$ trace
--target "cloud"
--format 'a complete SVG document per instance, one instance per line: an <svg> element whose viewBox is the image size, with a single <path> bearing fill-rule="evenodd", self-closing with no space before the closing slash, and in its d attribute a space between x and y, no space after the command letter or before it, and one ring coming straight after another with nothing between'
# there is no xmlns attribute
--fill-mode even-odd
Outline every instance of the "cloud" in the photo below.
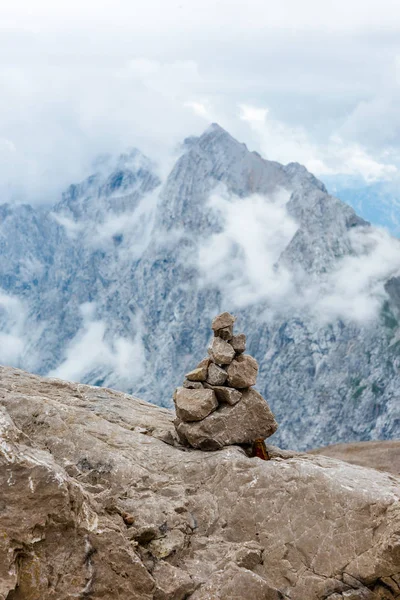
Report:
<svg viewBox="0 0 400 600"><path fill-rule="evenodd" d="M142 341L140 320L136 321L136 332L132 340L116 336L109 339L107 335L107 326L105 321L95 318L96 307L95 303L84 303L80 308L83 323L79 331L66 348L65 358L57 368L48 373L48 376L75 381L83 381L90 376L91 381L95 378L97 373L102 379L102 385L129 390L143 375L145 371L145 355ZM107 374L104 381L104 373Z"/></svg>
<svg viewBox="0 0 400 600"><path fill-rule="evenodd" d="M27 314L27 310L23 302L19 299L0 290L0 363L4 365L20 366L25 347L24 337Z"/></svg>
<svg viewBox="0 0 400 600"><path fill-rule="evenodd" d="M117 214L108 211L108 202L113 201L113 196L107 196L107 204L101 206L101 199L95 206L95 214L85 214L84 220L75 219L60 212L50 212L51 217L59 224L64 227L68 237L73 240L79 239L81 244L90 252L100 249L110 252L117 251L119 263L131 262L140 258L150 242L153 230L159 198L159 187L143 196L133 210L126 210ZM132 189L124 189L124 196L129 197Z"/></svg>
<svg viewBox="0 0 400 600"><path fill-rule="evenodd" d="M221 231L200 242L198 257L201 284L219 289L227 306L240 309L260 303L266 307L263 317L268 318L278 314L283 315L306 314L323 324L339 319L349 322L363 324L376 318L386 296L384 285L387 279L400 272L400 241L392 237L383 229L367 227L351 229L348 234L351 253L336 262L333 270L315 277L301 271L301 265L283 266L279 260L282 253L293 238L299 226L287 213L286 206L290 193L286 191L278 191L272 196L255 195L241 199L221 189L210 196L208 207L215 213L222 227Z"/></svg>
<svg viewBox="0 0 400 600"><path fill-rule="evenodd" d="M353 230L349 233L353 253L340 260L333 271L313 285L304 287L303 295L301 302L310 307L321 321L327 323L337 318L362 324L372 321L376 318L387 296L383 286L391 276L399 274L400 268L400 242L388 234L385 230L378 228L361 228Z"/></svg>
<svg viewBox="0 0 400 600"><path fill-rule="evenodd" d="M285 164L292 162L299 162L307 167L313 173L318 176L339 173L353 175L360 175L368 182L380 179L389 179L399 173L396 165L386 162L380 162L370 155L365 148L355 142L347 141L336 134L332 134L325 144L317 144L311 140L309 134L301 127L290 127L271 116L268 108L261 108L245 105L240 105L240 118L245 121L257 136L264 155Z"/></svg>
<svg viewBox="0 0 400 600"><path fill-rule="evenodd" d="M212 0L179 2L152 0L138 5L126 0L119 0L112 6L108 0L72 1L56 5L48 0L37 0L33 11L28 0L17 0L2 7L0 70L0 200L50 204L58 200L62 189L92 172L94 156L102 152L118 153L133 145L163 162L185 136L199 134L206 120L216 120L239 139L273 159L303 161L318 173L338 172L343 168L375 178L392 176L392 166L400 166L400 156L391 148L398 143L398 43L399 3L383 0L378 4L372 0L339 1L326 7L316 0L284 0L271 6L262 0L250 0L246 4ZM250 122L264 130L260 133L248 126Z"/></svg>
<svg viewBox="0 0 400 600"><path fill-rule="evenodd" d="M287 213L285 205L290 196L289 192L281 189L269 197L258 195L242 198L231 195L225 190L221 189L210 197L208 205L210 210L214 211L223 227L222 231L212 235L209 239L202 242L199 248L199 262L202 284L220 288L225 297L237 307L242 307L266 300L275 303L288 294L292 288L292 277L286 268L277 268L277 262L281 254L296 232L298 227L294 221Z"/></svg>

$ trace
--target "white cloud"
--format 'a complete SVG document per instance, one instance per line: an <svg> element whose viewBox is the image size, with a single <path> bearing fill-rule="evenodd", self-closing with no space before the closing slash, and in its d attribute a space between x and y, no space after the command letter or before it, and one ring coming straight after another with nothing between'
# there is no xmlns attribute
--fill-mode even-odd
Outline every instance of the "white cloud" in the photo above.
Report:
<svg viewBox="0 0 400 600"><path fill-rule="evenodd" d="M241 307L268 299L271 302L278 301L292 289L292 276L285 268L275 268L280 255L295 234L297 226L287 213L285 205L290 196L289 192L281 190L267 198L260 195L255 195L245 198L234 197L222 189L210 197L209 208L217 213L223 225L223 231L212 235L210 239L204 240L199 249L199 261L202 284L219 287L233 305Z"/></svg>
<svg viewBox="0 0 400 600"><path fill-rule="evenodd" d="M26 324L27 310L23 302L19 299L0 290L0 364L19 367L25 348L24 334L26 330Z"/></svg>
<svg viewBox="0 0 400 600"><path fill-rule="evenodd" d="M297 231L298 225L287 213L285 204L290 194L284 191L268 197L259 195L242 198L236 197L222 190L210 197L209 208L217 213L223 230L202 241L199 248L198 262L202 284L219 289L227 306L242 308L258 303L265 303L268 309L264 316L269 317L286 312L290 315L307 313L324 324L338 318L362 324L376 318L385 297L384 285L388 278L400 272L400 242L381 229L369 228L357 228L348 232L352 253L337 262L333 271L316 278L298 270L293 271L278 264L280 256Z"/></svg>
<svg viewBox="0 0 400 600"><path fill-rule="evenodd" d="M200 102L196 101L189 101L184 103L184 107L192 109L193 113L207 120L211 121L212 119L211 115L205 104L205 103Z"/></svg>
<svg viewBox="0 0 400 600"><path fill-rule="evenodd" d="M273 159L286 164L290 162L299 162L307 167L313 173L318 176L337 173L353 175L360 175L368 182L383 179L390 179L398 173L396 165L378 160L369 154L360 144L344 139L336 134L332 134L324 144L318 144L312 141L306 130L301 127L290 127L271 116L268 108L261 108L245 105L240 105L240 118L248 124L257 137L262 151L269 159Z"/></svg>
<svg viewBox="0 0 400 600"><path fill-rule="evenodd" d="M121 389L128 389L143 376L145 369L145 355L142 341L140 320L136 321L136 332L133 339L129 340L118 336L108 339L107 334L107 326L105 322L96 318L96 307L94 303L85 303L80 308L83 321L82 327L67 347L64 360L57 368L50 372L47 376L82 382L89 375L93 376L97 373L102 376L107 373L104 385Z"/></svg>
<svg viewBox="0 0 400 600"><path fill-rule="evenodd" d="M392 150L399 144L398 89L398 45L393 32L399 31L399 3L389 0L355 0L324 4L315 0L284 0L274 4L259 0L241 3L189 0L182 2L154 0L139 4L126 0L92 0L55 3L48 0L37 0L34 5L26 0L16 0L1 7L2 32L0 62L0 201L55 202L63 188L89 174L94 156L104 152L118 153L133 145L162 161L185 136L200 133L206 119L221 122L232 134L273 159L303 162L320 174L336 172L342 168L365 174L369 179L390 177L393 165L400 166L400 153ZM263 136L249 130L249 123L264 130ZM333 143L331 136L339 133L343 144ZM241 104L243 121L237 113L237 106Z"/></svg>
<svg viewBox="0 0 400 600"><path fill-rule="evenodd" d="M319 280L316 284L304 288L302 302L311 307L317 317L324 322L329 322L336 318L363 324L376 318L386 296L384 289L385 282L392 276L400 273L400 242L388 234L385 230L376 228L361 228L350 231L350 237L354 254L347 256L339 261L335 269L326 277Z"/></svg>

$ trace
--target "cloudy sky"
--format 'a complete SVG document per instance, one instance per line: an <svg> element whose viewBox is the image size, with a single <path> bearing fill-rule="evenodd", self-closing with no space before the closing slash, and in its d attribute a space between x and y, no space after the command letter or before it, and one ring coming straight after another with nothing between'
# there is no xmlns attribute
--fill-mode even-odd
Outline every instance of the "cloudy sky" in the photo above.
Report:
<svg viewBox="0 0 400 600"><path fill-rule="evenodd" d="M184 136L201 132L213 120L265 156L282 162L299 161L321 177L340 173L360 175L368 181L395 179L400 171L400 90L400 6L397 0L336 0L335 4L316 0L178 0L59 0L18 0L0 3L0 201L54 202L64 187L86 175L95 156L106 152L115 153L136 145L162 163Z"/></svg>

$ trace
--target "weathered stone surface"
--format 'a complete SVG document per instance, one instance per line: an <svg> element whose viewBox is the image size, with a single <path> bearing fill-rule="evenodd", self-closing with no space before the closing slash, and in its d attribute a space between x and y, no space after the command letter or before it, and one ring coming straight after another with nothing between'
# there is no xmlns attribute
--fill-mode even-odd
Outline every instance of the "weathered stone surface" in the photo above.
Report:
<svg viewBox="0 0 400 600"><path fill-rule="evenodd" d="M255 385L258 372L258 364L256 360L249 355L240 355L234 360L233 360L227 369L228 377L227 381L229 386L237 388L246 388Z"/></svg>
<svg viewBox="0 0 400 600"><path fill-rule="evenodd" d="M227 378L227 371L222 368L211 362L208 369L207 380L206 380L208 384L216 386L220 386L224 384Z"/></svg>
<svg viewBox="0 0 400 600"><path fill-rule="evenodd" d="M154 597L154 600L183 600L188 597L189 594L194 591L195 585L190 576L184 571L164 561L160 561L156 566L152 574L156 583L156 589Z"/></svg>
<svg viewBox="0 0 400 600"><path fill-rule="evenodd" d="M253 600L264 592L263 600L276 589L285 600L313 600L362 598L367 588L374 599L393 599L400 594L400 478L322 456L292 454L267 447L272 460L249 459L240 448L230 446L212 454L173 446L161 440L174 437L173 413L115 391L40 378L9 368L0 368L0 492L0 600L68 600L72 598L154 600L163 583L158 574L166 560L189 576L196 586L194 600L223 598L231 600ZM172 554L165 559L156 558L149 550L150 543L160 539L164 545L174 541ZM206 589L210 583L216 591L213 597ZM236 583L230 590L229 578ZM244 546L257 542L253 549ZM165 586L171 575L165 574Z"/></svg>
<svg viewBox="0 0 400 600"><path fill-rule="evenodd" d="M228 327L232 327L236 321L236 317L227 312L224 312L214 318L212 322L212 327L213 331L217 331Z"/></svg>
<svg viewBox="0 0 400 600"><path fill-rule="evenodd" d="M211 345L208 351L211 357L214 362L220 365L226 365L231 363L235 355L235 352L232 346L227 342L218 337L214 337L212 341Z"/></svg>
<svg viewBox="0 0 400 600"><path fill-rule="evenodd" d="M214 450L227 445L251 443L259 438L266 438L272 435L278 427L273 415L267 403L255 389L248 389L242 393L242 400L233 406L222 405L205 419L196 423L177 423L177 430L180 436L184 437L192 447L207 450Z"/></svg>
<svg viewBox="0 0 400 600"><path fill-rule="evenodd" d="M203 389L203 385L202 382L192 381L186 379L185 381L184 379L182 386L189 389Z"/></svg>
<svg viewBox="0 0 400 600"><path fill-rule="evenodd" d="M214 331L214 335L226 341L230 341L233 337L233 326L229 327L226 327L222 329L216 330Z"/></svg>
<svg viewBox="0 0 400 600"><path fill-rule="evenodd" d="M205 387L213 389L219 402L225 403L233 406L239 402L242 396L242 392L233 388L225 386L212 386L208 383L204 383Z"/></svg>
<svg viewBox="0 0 400 600"><path fill-rule="evenodd" d="M188 373L186 375L187 380L191 381L200 382L205 381L207 377L207 373L210 360L209 358L204 358L198 365L195 369Z"/></svg>
<svg viewBox="0 0 400 600"><path fill-rule="evenodd" d="M153 557L157 559L162 559L166 558L172 554L183 548L185 543L185 535L181 531L174 529L166 534L165 536L154 539L148 544L148 548Z"/></svg>
<svg viewBox="0 0 400 600"><path fill-rule="evenodd" d="M191 600L277 600L281 600L282 597L277 590L272 589L264 579L253 572L244 568L240 568L234 564L230 564L227 568L216 572L212 575L209 581L191 596Z"/></svg>
<svg viewBox="0 0 400 600"><path fill-rule="evenodd" d="M230 342L236 353L240 354L246 351L246 335L244 334L238 334L240 335L233 336Z"/></svg>
<svg viewBox="0 0 400 600"><path fill-rule="evenodd" d="M204 418L217 408L218 404L214 391L209 389L190 389L181 387L177 389L174 399L175 406L177 417L183 421L190 422L199 421Z"/></svg>
<svg viewBox="0 0 400 600"><path fill-rule="evenodd" d="M385 441L373 441L343 444L338 444L317 449L310 451L310 454L318 454L335 458L354 464L383 471L391 472L396 475L400 475L400 440L387 440Z"/></svg>

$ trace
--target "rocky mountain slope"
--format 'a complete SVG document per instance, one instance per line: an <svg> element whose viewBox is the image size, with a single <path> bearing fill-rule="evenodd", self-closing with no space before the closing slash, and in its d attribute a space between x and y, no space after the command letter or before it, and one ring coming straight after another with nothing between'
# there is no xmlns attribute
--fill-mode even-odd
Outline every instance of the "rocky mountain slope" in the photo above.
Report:
<svg viewBox="0 0 400 600"><path fill-rule="evenodd" d="M0 368L0 474L2 494L0 500L0 600L64 600L71 598L146 600L279 600L392 600L400 597L400 479L390 474L347 464L331 458L282 451L268 446L272 459L268 461L247 457L239 447L230 446L214 453L180 447L176 440L172 412L118 392L59 380L47 380L12 368Z"/></svg>
<svg viewBox="0 0 400 600"><path fill-rule="evenodd" d="M353 209L326 193L325 186L298 164L283 165L263 159L214 124L202 136L186 140L179 157L166 179L160 178L154 165L137 151L99 165L95 174L79 185L70 186L60 202L47 211L26 206L0 206L0 362L34 371L135 393L162 406L171 406L172 392L209 340L208 322L217 313L227 310L237 315L240 328L248 333L248 352L260 362L258 386L281 424L274 440L285 447L304 449L337 442L399 437L400 433L399 364L400 250L396 242L368 225Z"/></svg>

